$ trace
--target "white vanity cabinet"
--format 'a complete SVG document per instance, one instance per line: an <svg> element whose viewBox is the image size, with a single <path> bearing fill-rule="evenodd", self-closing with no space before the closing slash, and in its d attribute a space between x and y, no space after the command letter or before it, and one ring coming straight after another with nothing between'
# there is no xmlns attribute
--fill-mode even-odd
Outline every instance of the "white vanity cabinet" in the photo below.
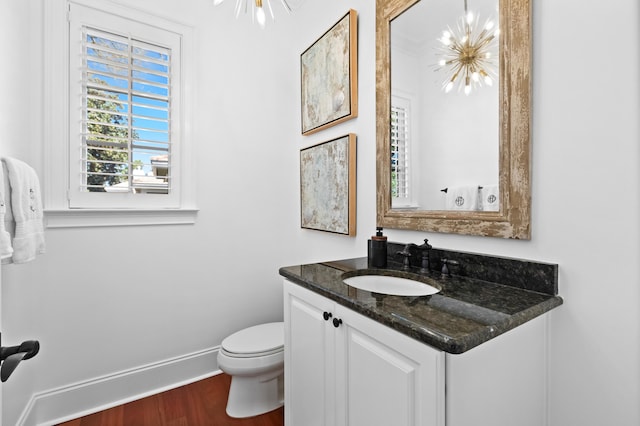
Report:
<svg viewBox="0 0 640 426"><path fill-rule="evenodd" d="M435 349L285 279L284 286L285 353L285 426L438 426L450 426L542 426L546 424L547 378L546 320L543 315L462 354L454 355Z"/></svg>
<svg viewBox="0 0 640 426"><path fill-rule="evenodd" d="M285 280L285 426L444 426L445 403L444 394L445 354L346 308L304 288Z"/></svg>

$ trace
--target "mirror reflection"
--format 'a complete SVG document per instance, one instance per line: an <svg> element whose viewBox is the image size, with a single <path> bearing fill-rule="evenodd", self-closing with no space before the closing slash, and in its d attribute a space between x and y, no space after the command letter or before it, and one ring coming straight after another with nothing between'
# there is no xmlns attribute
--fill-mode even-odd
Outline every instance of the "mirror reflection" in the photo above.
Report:
<svg viewBox="0 0 640 426"><path fill-rule="evenodd" d="M478 71L478 84L466 89L466 78L447 67L441 64L444 41L458 37L461 41L465 35L453 34L460 24L460 15L464 16L464 0L376 0L376 199L376 224L381 227L521 239L529 239L531 234L530 223L531 201L530 178L531 32L531 0L493 0L499 2L482 7L480 0L468 0L468 10L479 16L477 31L482 32L488 19L496 12L495 28L499 28L500 34L490 41L499 45L496 75L484 70L492 80L492 84ZM409 100L411 111L406 114L412 124L404 129L410 141L409 154L417 159L408 163L408 168L401 171L402 158L391 154L391 138L399 135L399 113L392 122L392 98ZM465 188L473 199L473 190L481 186L485 189L494 185L500 190L495 194L496 210L462 209L464 196L447 198L452 188ZM405 200L392 200L392 182L398 192L403 185L399 171L409 177L409 197ZM458 9L435 21L431 19L450 5ZM396 176L392 177L391 158L396 158ZM421 25L401 24L406 20L417 20ZM441 207L444 202L456 207L449 210ZM409 65L395 64L397 60ZM441 191L447 187L447 196ZM477 148L486 142L487 147Z"/></svg>
<svg viewBox="0 0 640 426"><path fill-rule="evenodd" d="M392 20L390 24L391 144L390 161L392 210L447 210L499 211L499 142L500 138L499 67L499 0L421 0Z"/></svg>

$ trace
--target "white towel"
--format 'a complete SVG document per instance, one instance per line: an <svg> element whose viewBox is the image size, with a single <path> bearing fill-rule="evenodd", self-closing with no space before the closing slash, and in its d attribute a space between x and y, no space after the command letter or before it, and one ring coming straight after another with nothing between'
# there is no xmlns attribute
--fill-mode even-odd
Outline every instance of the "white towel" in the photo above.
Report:
<svg viewBox="0 0 640 426"><path fill-rule="evenodd" d="M3 161L8 173L10 189L11 209L15 225L15 232L12 243L13 249L12 262L17 263L23 263L33 260L37 254L44 253L45 249L43 218L43 212L40 187L37 173L28 165L20 160L4 157Z"/></svg>
<svg viewBox="0 0 640 426"><path fill-rule="evenodd" d="M0 259L4 260L10 258L13 253L13 249L11 241L11 235L8 229L10 229L13 233L13 216L11 212L10 195L10 188L8 180L8 175L2 166L2 162L0 162L0 177L3 181L0 185Z"/></svg>
<svg viewBox="0 0 640 426"><path fill-rule="evenodd" d="M445 204L446 206L446 210L478 210L478 185L472 185L470 186L465 186L449 187L447 191Z"/></svg>
<svg viewBox="0 0 640 426"><path fill-rule="evenodd" d="M484 211L499 211L499 203L500 199L499 194L499 185L483 185L480 191L480 209Z"/></svg>

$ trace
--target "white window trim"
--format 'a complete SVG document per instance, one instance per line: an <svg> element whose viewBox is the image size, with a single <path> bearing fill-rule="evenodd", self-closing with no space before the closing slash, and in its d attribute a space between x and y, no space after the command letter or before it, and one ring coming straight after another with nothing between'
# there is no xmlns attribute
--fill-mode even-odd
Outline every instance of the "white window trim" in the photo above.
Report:
<svg viewBox="0 0 640 426"><path fill-rule="evenodd" d="M43 148L45 157L43 187L45 210L45 223L48 228L67 227L179 224L194 223L198 212L196 205L196 172L193 167L195 157L192 124L195 77L195 43L192 26L177 22L157 15L105 0L51 0L44 2L45 23L44 34L44 135ZM182 53L181 63L182 75L180 90L182 94L181 123L180 167L181 175L180 204L178 208L160 208L156 207L125 209L69 209L68 191L69 185L69 59L68 55L69 41L68 11L70 2L93 8L147 24L151 22L157 27L180 34L182 39L181 49Z"/></svg>
<svg viewBox="0 0 640 426"><path fill-rule="evenodd" d="M147 209L153 206L160 208L180 208L181 172L180 168L181 138L181 62L181 34L134 21L128 18L81 5L71 2L70 15L70 95L70 144L69 197L71 208L97 208L101 209L140 208ZM87 80L88 76L102 71L92 71L89 62L101 60L86 54L87 45L85 33L116 40L127 45L126 55L133 54L128 50L135 46L145 46L142 48L165 52L169 58L167 73L168 83L167 88L168 122L166 146L167 151L161 152L168 154L170 177L167 185L168 191L163 195L131 192L126 190L121 192L92 192L83 187L87 184L88 174L83 173L88 161L91 136L87 135L88 127L83 124L87 119L84 113L88 109L89 103L87 93L91 85ZM129 87L125 89L131 97L124 100L128 108L120 114L126 117L132 133L137 127L135 115L136 109L134 97L144 93L144 89L137 91L132 86L137 82L136 77L127 75ZM140 148L134 148L135 140L131 139L132 160ZM135 63L124 64L130 70L136 68ZM128 178L133 175L132 168L128 168ZM113 85L112 90L123 89ZM143 136L140 145L145 144Z"/></svg>

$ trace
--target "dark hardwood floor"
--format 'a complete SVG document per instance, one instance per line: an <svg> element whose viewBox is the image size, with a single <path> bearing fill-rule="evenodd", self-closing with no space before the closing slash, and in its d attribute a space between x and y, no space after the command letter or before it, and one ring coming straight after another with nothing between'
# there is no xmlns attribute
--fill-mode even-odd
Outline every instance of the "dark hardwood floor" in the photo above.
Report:
<svg viewBox="0 0 640 426"><path fill-rule="evenodd" d="M57 426L235 426L282 426L284 422L284 411L282 407L264 415L243 419L235 419L227 416L225 410L230 381L230 375L220 374L210 378L106 410L74 420L63 423Z"/></svg>

